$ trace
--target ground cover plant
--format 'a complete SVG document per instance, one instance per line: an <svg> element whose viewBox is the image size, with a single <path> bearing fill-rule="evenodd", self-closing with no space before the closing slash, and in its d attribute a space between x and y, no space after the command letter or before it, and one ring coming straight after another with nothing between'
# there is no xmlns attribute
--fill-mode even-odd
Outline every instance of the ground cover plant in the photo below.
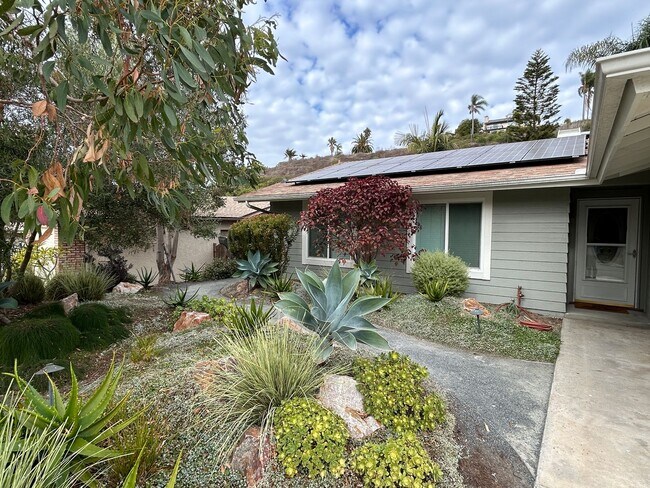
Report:
<svg viewBox="0 0 650 488"><path fill-rule="evenodd" d="M430 301L419 294L401 296L389 308L374 314L370 319L378 326L395 329L414 336L453 347L457 347L480 353L489 353L518 359L553 362L559 353L560 343L559 332L543 332L530 329L519 325L515 315L503 310L481 319L482 334L477 333L475 317L464 311L462 303L459 299L448 297L436 303Z"/></svg>

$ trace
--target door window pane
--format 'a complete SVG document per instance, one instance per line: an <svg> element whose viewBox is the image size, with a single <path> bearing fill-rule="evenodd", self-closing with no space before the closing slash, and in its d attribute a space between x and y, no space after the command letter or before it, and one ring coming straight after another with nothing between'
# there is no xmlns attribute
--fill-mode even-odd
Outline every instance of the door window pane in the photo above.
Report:
<svg viewBox="0 0 650 488"><path fill-rule="evenodd" d="M308 256L311 257L328 258L328 244L324 233L318 229L310 229L308 232Z"/></svg>
<svg viewBox="0 0 650 488"><path fill-rule="evenodd" d="M434 251L439 250L445 250L445 224L446 204L440 205L427 205L423 206L419 216L419 221L421 228L418 232L416 239L416 245L417 251L424 250Z"/></svg>
<svg viewBox="0 0 650 488"><path fill-rule="evenodd" d="M480 268L481 230L481 221L482 203L467 203L465 204L449 204L449 227L448 250L449 253L459 257L471 268Z"/></svg>
<svg viewBox="0 0 650 488"><path fill-rule="evenodd" d="M588 213L587 236L587 242L594 244L625 244L627 232L627 208L589 208Z"/></svg>
<svg viewBox="0 0 650 488"><path fill-rule="evenodd" d="M625 282L625 266L626 246L609 246L587 245L585 279L589 279L598 281L621 282Z"/></svg>

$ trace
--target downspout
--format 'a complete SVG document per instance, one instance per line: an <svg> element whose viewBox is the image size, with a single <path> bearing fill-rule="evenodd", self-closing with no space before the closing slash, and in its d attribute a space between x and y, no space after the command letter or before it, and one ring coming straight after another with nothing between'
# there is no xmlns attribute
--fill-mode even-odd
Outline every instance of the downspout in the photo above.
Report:
<svg viewBox="0 0 650 488"><path fill-rule="evenodd" d="M270 210L263 209L250 204L249 201L246 201L245 203L247 207L253 210L258 211L262 213L269 214L271 214Z"/></svg>

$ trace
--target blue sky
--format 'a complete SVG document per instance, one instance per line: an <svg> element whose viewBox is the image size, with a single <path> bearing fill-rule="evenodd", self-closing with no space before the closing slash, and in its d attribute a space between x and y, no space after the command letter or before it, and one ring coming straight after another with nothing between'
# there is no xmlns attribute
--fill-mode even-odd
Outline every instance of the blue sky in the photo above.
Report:
<svg viewBox="0 0 650 488"><path fill-rule="evenodd" d="M425 108L431 115L442 108L452 129L467 116L467 104L472 93L482 94L490 105L484 114L496 119L513 111L513 87L535 49L542 48L550 57L552 67L559 77L561 118L579 119L581 115L581 99L577 96L579 71L565 72L564 63L570 49L611 34L628 39L633 25L650 13L650 8L635 0L593 0L589 2L569 0L456 0L449 2L430 0L270 0L247 7L247 21L276 14L278 47L287 61L280 61L275 76L261 74L249 93L247 107L249 147L266 166L273 166L283 159L284 150L289 147L309 156L329 154L326 141L333 135L348 153L354 136L367 126L372 129L375 149L394 147L394 133L407 131L410 124L416 123L423 129Z"/></svg>

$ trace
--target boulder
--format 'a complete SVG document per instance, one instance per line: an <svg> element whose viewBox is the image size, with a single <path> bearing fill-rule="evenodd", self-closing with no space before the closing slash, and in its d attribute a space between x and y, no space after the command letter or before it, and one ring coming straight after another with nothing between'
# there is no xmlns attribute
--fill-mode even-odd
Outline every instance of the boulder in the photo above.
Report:
<svg viewBox="0 0 650 488"><path fill-rule="evenodd" d="M120 282L111 290L115 293L134 294L139 292L143 287L142 285L133 283L124 282Z"/></svg>
<svg viewBox="0 0 650 488"><path fill-rule="evenodd" d="M286 316L281 318L278 322L279 325L286 327L292 331L295 332L306 335L316 335L316 333L308 329L296 322Z"/></svg>
<svg viewBox="0 0 650 488"><path fill-rule="evenodd" d="M215 371L233 371L236 365L235 359L230 356L229 357L225 357L214 360L203 360L196 363L194 367L193 376L196 383L200 386L202 390L208 390L213 380Z"/></svg>
<svg viewBox="0 0 650 488"><path fill-rule="evenodd" d="M269 463L275 455L275 450L271 440L271 436L267 435L264 439L260 439L262 433L260 427L254 426L246 430L239 443L233 452L230 467L233 471L240 472L244 477L248 487L254 487L263 478L265 470Z"/></svg>
<svg viewBox="0 0 650 488"><path fill-rule="evenodd" d="M463 305L466 312L470 313L474 310L478 308L482 311L482 317L487 317L491 315L490 311L482 305L474 298L467 298L463 300Z"/></svg>
<svg viewBox="0 0 650 488"><path fill-rule="evenodd" d="M362 439L370 435L381 428L381 424L373 417L366 414L363 405L363 397L356 387L357 383L354 379L348 376L336 375L327 375L321 388L316 398L321 405L335 413L343 419L353 439Z"/></svg>
<svg viewBox="0 0 650 488"><path fill-rule="evenodd" d="M77 293L75 293L61 300L62 305L65 313L67 315L75 308L78 306L79 302Z"/></svg>
<svg viewBox="0 0 650 488"><path fill-rule="evenodd" d="M177 332L197 327L201 323L206 321L211 320L211 316L207 313L191 311L183 311L178 319L174 325L173 330L175 332Z"/></svg>

